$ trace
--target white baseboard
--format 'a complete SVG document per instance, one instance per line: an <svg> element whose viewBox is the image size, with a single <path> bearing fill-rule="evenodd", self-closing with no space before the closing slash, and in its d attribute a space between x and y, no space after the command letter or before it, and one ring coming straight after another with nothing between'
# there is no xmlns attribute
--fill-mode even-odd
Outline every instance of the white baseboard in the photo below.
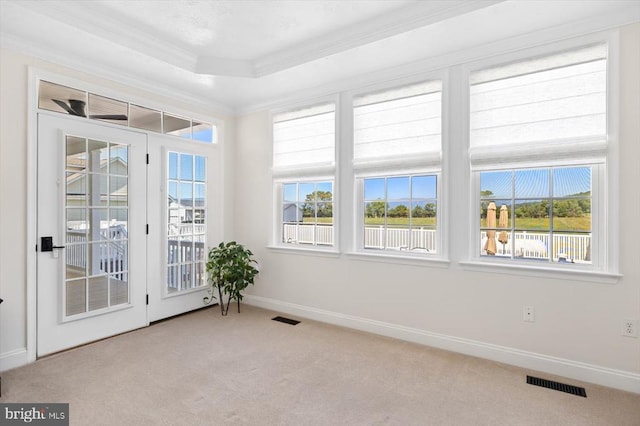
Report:
<svg viewBox="0 0 640 426"><path fill-rule="evenodd" d="M22 366L28 364L28 359L27 352L26 348L22 348L0 354L0 372L8 370Z"/></svg>
<svg viewBox="0 0 640 426"><path fill-rule="evenodd" d="M521 350L468 339L455 337L384 322L357 317L257 296L246 295L243 300L250 305L301 317L403 340L512 365L524 368L640 394L640 374L603 367L575 361Z"/></svg>

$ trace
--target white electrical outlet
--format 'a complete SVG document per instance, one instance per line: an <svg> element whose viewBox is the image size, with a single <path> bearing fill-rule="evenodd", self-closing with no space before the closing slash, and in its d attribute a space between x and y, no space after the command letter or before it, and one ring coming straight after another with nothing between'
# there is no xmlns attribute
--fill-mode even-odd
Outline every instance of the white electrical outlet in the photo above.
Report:
<svg viewBox="0 0 640 426"><path fill-rule="evenodd" d="M534 307L530 306L524 306L523 309L523 320L526 322L534 322L535 320L535 312Z"/></svg>
<svg viewBox="0 0 640 426"><path fill-rule="evenodd" d="M638 337L638 321L634 319L624 319L623 324L622 335L628 337Z"/></svg>

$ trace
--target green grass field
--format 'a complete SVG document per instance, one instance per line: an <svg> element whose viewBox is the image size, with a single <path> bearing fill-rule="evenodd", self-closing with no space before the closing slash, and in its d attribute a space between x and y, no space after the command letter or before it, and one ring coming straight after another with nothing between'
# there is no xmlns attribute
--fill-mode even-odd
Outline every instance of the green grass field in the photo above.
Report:
<svg viewBox="0 0 640 426"><path fill-rule="evenodd" d="M582 217L560 217L554 219L554 230L589 231L591 230L591 219L590 214ZM539 219L535 218L516 218L515 225L517 229L538 230L549 230L550 221L549 218L543 218ZM481 227L486 227L486 219L481 219ZM510 218L508 228L513 224Z"/></svg>
<svg viewBox="0 0 640 426"><path fill-rule="evenodd" d="M591 231L591 217L587 215L582 217L569 217L555 218L554 229L558 231L566 230L569 231ZM516 225L517 229L533 230L549 230L549 218L535 219L537 218L516 218ZM412 222L412 227L419 227L421 226L434 228L436 224L436 218L414 218ZM387 218L387 225L397 227L410 225L408 218ZM379 226L384 224L384 218L365 218L365 225L372 226ZM328 218L318 218L317 223L322 224L333 224L333 218ZM304 218L304 223L314 223L313 218ZM485 227L486 223L485 219L481 219L481 227ZM512 224L510 218L509 223L509 228Z"/></svg>
<svg viewBox="0 0 640 426"><path fill-rule="evenodd" d="M416 218L412 219L412 227L418 227L422 226L427 227L435 227L436 223L436 218L432 217L433 218ZM409 218L399 218L395 217L393 218L387 218L387 226L409 226ZM365 225L375 226L384 225L384 218L365 218Z"/></svg>
<svg viewBox="0 0 640 426"><path fill-rule="evenodd" d="M436 219L434 218L413 218L413 227L422 226L435 227ZM386 223L390 226L408 226L409 222L408 218L388 218ZM384 225L384 218L365 218L365 224L372 226ZM332 218L318 218L316 223L323 224L330 224L333 222ZM304 218L303 221L305 223L312 223L314 222L313 218Z"/></svg>

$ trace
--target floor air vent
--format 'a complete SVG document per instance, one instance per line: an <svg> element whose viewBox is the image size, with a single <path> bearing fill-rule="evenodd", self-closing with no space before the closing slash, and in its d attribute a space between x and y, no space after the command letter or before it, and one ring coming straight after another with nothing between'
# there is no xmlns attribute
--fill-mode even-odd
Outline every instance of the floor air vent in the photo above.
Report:
<svg viewBox="0 0 640 426"><path fill-rule="evenodd" d="M530 384L555 390L583 397L587 397L585 389L582 387L578 387L544 379L531 376L527 376L527 383Z"/></svg>
<svg viewBox="0 0 640 426"><path fill-rule="evenodd" d="M300 321L295 320L279 316L272 318L272 320L288 324L292 325L296 325L300 323Z"/></svg>

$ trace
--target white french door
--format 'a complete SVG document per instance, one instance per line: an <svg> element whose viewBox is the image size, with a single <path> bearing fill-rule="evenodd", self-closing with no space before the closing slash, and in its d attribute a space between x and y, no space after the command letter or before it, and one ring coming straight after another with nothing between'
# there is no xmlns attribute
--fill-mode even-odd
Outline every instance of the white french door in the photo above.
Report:
<svg viewBox="0 0 640 426"><path fill-rule="evenodd" d="M220 193L221 171L219 147L212 144L205 144L162 135L149 134L149 185L148 198L149 206L158 206L149 209L148 264L149 297L148 316L150 322L204 307L203 299L208 292L205 265L208 248L219 243L221 236L220 222L221 198Z"/></svg>
<svg viewBox="0 0 640 426"><path fill-rule="evenodd" d="M41 356L134 329L147 325L147 280L146 213L147 173L146 166L147 134L115 128L79 118L39 113L38 120L37 231L38 235L37 274L37 355Z"/></svg>

